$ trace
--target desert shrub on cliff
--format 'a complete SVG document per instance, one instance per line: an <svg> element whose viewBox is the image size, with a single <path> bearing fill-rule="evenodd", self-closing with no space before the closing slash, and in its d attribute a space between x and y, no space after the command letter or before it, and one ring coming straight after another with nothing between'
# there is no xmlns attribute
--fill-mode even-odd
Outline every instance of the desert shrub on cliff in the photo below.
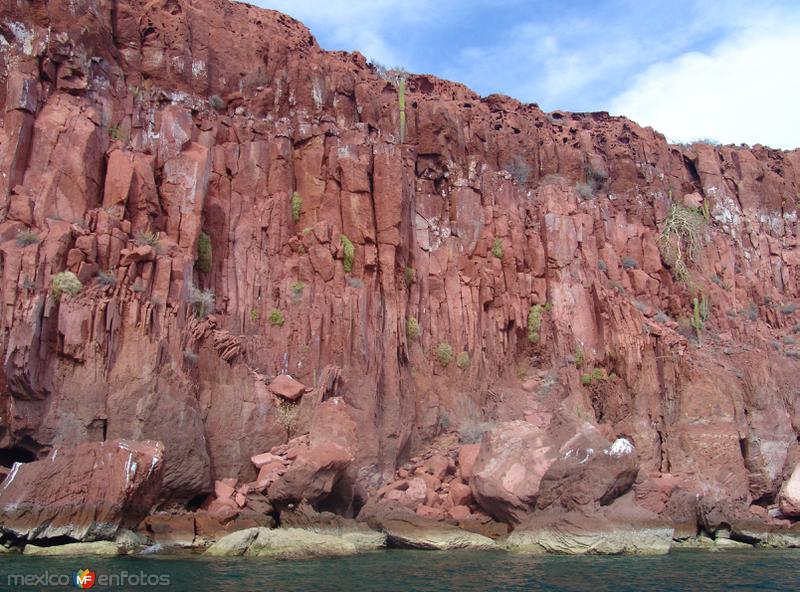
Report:
<svg viewBox="0 0 800 592"><path fill-rule="evenodd" d="M284 313L279 309L273 308L268 316L268 320L271 326L282 326L285 321Z"/></svg>
<svg viewBox="0 0 800 592"><path fill-rule="evenodd" d="M673 203L664 222L664 227L658 239L659 250L665 263L672 269L673 276L679 281L689 281L688 262L696 262L705 241L706 220L702 211L684 206L677 203Z"/></svg>
<svg viewBox="0 0 800 592"><path fill-rule="evenodd" d="M198 354L187 348L183 353L183 357L187 364L192 365L196 365L199 359Z"/></svg>
<svg viewBox="0 0 800 592"><path fill-rule="evenodd" d="M436 356L439 363L444 369L449 365L452 360L453 356L453 349L450 344L445 342L441 342L437 347L436 352Z"/></svg>
<svg viewBox="0 0 800 592"><path fill-rule="evenodd" d="M211 108L218 111L224 109L226 106L226 102L219 95L215 94L209 97L209 104Z"/></svg>
<svg viewBox="0 0 800 592"><path fill-rule="evenodd" d="M621 262L624 269L638 269L638 263L635 259L626 256L622 258Z"/></svg>
<svg viewBox="0 0 800 592"><path fill-rule="evenodd" d="M498 259L502 259L504 255L504 251L503 244L502 240L498 238L495 238L492 245L491 250L492 255Z"/></svg>
<svg viewBox="0 0 800 592"><path fill-rule="evenodd" d="M204 273L209 273L212 268L212 248L210 236L206 232L201 232L198 238L197 255L197 263L196 263L198 270Z"/></svg>
<svg viewBox="0 0 800 592"><path fill-rule="evenodd" d="M527 319L528 340L532 343L538 343L540 338L540 333L543 311L544 313L544 306L537 304L530 307Z"/></svg>
<svg viewBox="0 0 800 592"><path fill-rule="evenodd" d="M414 283L415 279L415 272L414 268L410 266L406 266L404 272L404 276L406 284L410 287Z"/></svg>
<svg viewBox="0 0 800 592"><path fill-rule="evenodd" d="M456 365L462 370L466 370L469 366L470 362L469 354L465 351L463 351L458 354L456 361Z"/></svg>
<svg viewBox="0 0 800 592"><path fill-rule="evenodd" d="M51 290L54 297L59 300L63 294L67 294L71 296L77 295L81 290L83 286L77 276L72 271L64 271L54 275L52 279Z"/></svg>
<svg viewBox="0 0 800 592"><path fill-rule="evenodd" d="M530 176L531 166L520 157L515 157L509 165L507 165L506 169L518 183L522 185L526 184Z"/></svg>
<svg viewBox="0 0 800 592"><path fill-rule="evenodd" d="M295 191L292 196L291 201L292 218L293 222L297 223L300 219L301 212L302 208L302 199L299 193Z"/></svg>
<svg viewBox="0 0 800 592"><path fill-rule="evenodd" d="M305 288L305 284L300 281L295 281L290 285L290 289L292 293L292 297L294 302L296 303L300 301L302 297L303 292Z"/></svg>
<svg viewBox="0 0 800 592"><path fill-rule="evenodd" d="M64 271L53 276L52 283L52 293L58 300L64 293L74 297L80 292L83 286L77 276L72 271Z"/></svg>
<svg viewBox="0 0 800 592"><path fill-rule="evenodd" d="M98 271L97 276L99 284L104 287L114 286L117 282L116 277L110 272Z"/></svg>
<svg viewBox="0 0 800 592"><path fill-rule="evenodd" d="M462 444L475 444L480 443L483 438L484 434L492 430L494 426L491 422L485 422L474 421L472 422L465 422L459 429L459 438Z"/></svg>
<svg viewBox="0 0 800 592"><path fill-rule="evenodd" d="M282 399L276 402L275 410L276 416L276 421L287 431L287 435L291 435L297 426L299 415L299 408L298 404Z"/></svg>
<svg viewBox="0 0 800 592"><path fill-rule="evenodd" d="M346 235L342 234L340 237L341 244L343 249L343 264L345 272L349 273L352 271L355 251L355 248L352 242Z"/></svg>
<svg viewBox="0 0 800 592"><path fill-rule="evenodd" d="M151 246L157 246L159 242L160 238L159 232L154 233L146 231L137 231L134 236L134 242L139 245L142 246L146 245Z"/></svg>
<svg viewBox="0 0 800 592"><path fill-rule="evenodd" d="M215 302L214 293L210 290L201 290L190 283L187 290L187 301L195 314L199 318L204 318L214 310Z"/></svg>
<svg viewBox="0 0 800 592"><path fill-rule="evenodd" d="M408 317L406 325L407 335L410 340L415 340L419 338L420 332L420 328L418 320L414 317Z"/></svg>
<svg viewBox="0 0 800 592"><path fill-rule="evenodd" d="M18 245L22 247L26 247L30 245L38 243L40 240L36 233L29 229L19 231L16 237L16 241Z"/></svg>

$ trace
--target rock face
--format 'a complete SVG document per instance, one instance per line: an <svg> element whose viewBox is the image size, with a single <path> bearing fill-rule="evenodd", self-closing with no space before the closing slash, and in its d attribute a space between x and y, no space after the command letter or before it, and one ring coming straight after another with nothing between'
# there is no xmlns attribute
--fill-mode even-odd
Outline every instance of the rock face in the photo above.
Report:
<svg viewBox="0 0 800 592"><path fill-rule="evenodd" d="M120 528L134 526L150 511L160 492L164 448L158 443L119 440L100 443L88 443L71 448L55 449L48 458L30 463L16 465L0 489L0 523L4 532L29 541L61 537L84 541L114 538Z"/></svg>
<svg viewBox="0 0 800 592"><path fill-rule="evenodd" d="M460 84L409 73L404 89L358 54L323 51L303 25L280 13L225 0L132 1L52 0L46 3L6 2L0 8L0 463L6 470L76 446L127 439L162 442L165 460L157 505L164 512L197 507L215 525L228 525L252 508L294 503L307 486L316 508L353 516L366 504L391 498L424 519L494 530L498 520L518 524L537 514L602 513L632 486L635 500L691 537L701 528L711 535L756 512L769 528L791 528L777 503L795 520L786 481L800 430L800 220L800 153L757 146L672 145L660 133L606 113L548 113L500 94L482 98ZM469 448L441 477L435 467L401 477L401 467L439 445L440 437L460 438ZM288 447L260 465L251 459L300 437L309 439L302 448ZM635 448L635 457L605 455L623 439ZM19 532L44 532L53 527L29 522ZM82 523L75 534L90 537L91 527ZM215 491L227 479L232 492Z"/></svg>

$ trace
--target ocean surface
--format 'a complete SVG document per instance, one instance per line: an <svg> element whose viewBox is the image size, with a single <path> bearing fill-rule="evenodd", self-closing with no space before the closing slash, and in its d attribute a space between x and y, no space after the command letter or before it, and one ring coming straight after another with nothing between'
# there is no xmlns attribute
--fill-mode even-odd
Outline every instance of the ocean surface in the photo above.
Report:
<svg viewBox="0 0 800 592"><path fill-rule="evenodd" d="M235 591L404 591L569 591L614 592L658 590L681 591L711 591L800 590L800 550L757 550L716 552L678 551L659 557L605 557L523 556L494 552L437 552L388 550L342 559L291 561L246 558L226 559L147 557L131 557L108 559L27 558L22 556L0 556L0 590L55 590L78 589L70 581L74 571L89 569L97 581L91 590L120 590ZM19 578L28 577L27 585Z"/></svg>

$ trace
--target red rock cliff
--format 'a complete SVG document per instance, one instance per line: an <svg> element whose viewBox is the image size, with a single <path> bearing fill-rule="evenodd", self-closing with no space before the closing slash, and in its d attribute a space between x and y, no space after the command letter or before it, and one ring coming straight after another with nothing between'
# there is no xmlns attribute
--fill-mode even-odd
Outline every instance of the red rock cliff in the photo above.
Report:
<svg viewBox="0 0 800 592"><path fill-rule="evenodd" d="M608 442L624 437L637 447L639 501L659 513L670 498L659 488L665 474L712 504L771 506L798 456L800 425L800 314L795 312L800 286L800 150L670 145L659 132L604 113L552 115L504 96L480 97L463 86L424 75L407 76L403 130L398 85L375 71L360 55L322 51L306 27L284 15L225 0L59 0L47 2L5 0L0 9L0 209L2 379L0 441L4 463L46 456L53 448L109 439L158 440L165 445L162 503L179 505L210 491L214 479L255 480L251 457L313 428L333 431L353 445L354 460L347 470L358 504L391 478L398 466L443 433L522 419L536 426L592 424ZM295 404L281 402L266 385L278 374L290 374L309 388ZM84 287L74 295L53 295L54 276L73 271ZM347 420L321 413L328 398L343 403ZM678 216L687 216L691 234L668 234Z"/></svg>

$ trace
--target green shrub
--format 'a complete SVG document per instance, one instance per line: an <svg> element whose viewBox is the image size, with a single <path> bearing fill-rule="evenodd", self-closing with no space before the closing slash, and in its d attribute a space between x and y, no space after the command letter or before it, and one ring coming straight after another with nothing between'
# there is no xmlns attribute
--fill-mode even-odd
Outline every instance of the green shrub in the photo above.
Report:
<svg viewBox="0 0 800 592"><path fill-rule="evenodd" d="M408 286L410 286L414 283L415 279L415 272L414 267L406 266L404 272L405 281Z"/></svg>
<svg viewBox="0 0 800 592"><path fill-rule="evenodd" d="M212 268L212 248L210 236L204 232L200 232L198 239L197 254L197 269L203 273L210 273Z"/></svg>
<svg viewBox="0 0 800 592"><path fill-rule="evenodd" d="M249 314L250 318L253 323L257 323L259 319L259 311L254 308L250 310Z"/></svg>
<svg viewBox="0 0 800 592"><path fill-rule="evenodd" d="M532 343L538 343L540 338L540 332L543 312L544 308L542 305L537 304L530 307L527 319L528 340Z"/></svg>
<svg viewBox="0 0 800 592"><path fill-rule="evenodd" d="M436 352L436 356L441 366L445 368L449 365L452 360L453 356L453 349L450 344L445 342L441 342L437 347Z"/></svg>
<svg viewBox="0 0 800 592"><path fill-rule="evenodd" d="M581 375L581 383L583 386L587 386L591 384L592 380L591 374L585 373Z"/></svg>
<svg viewBox="0 0 800 592"><path fill-rule="evenodd" d="M406 325L407 335L410 340L415 340L419 338L420 332L420 327L418 321L415 317L408 317Z"/></svg>
<svg viewBox="0 0 800 592"><path fill-rule="evenodd" d="M502 259L504 254L503 243L501 239L495 238L492 245L491 250L492 255L498 259Z"/></svg>
<svg viewBox="0 0 800 592"><path fill-rule="evenodd" d="M108 129L108 133L109 137L112 141L116 141L125 142L126 138L119 125L111 125Z"/></svg>
<svg viewBox="0 0 800 592"><path fill-rule="evenodd" d="M215 302L214 293L210 290L201 290L189 283L187 294L187 301L192 308L198 318L204 318L214 310Z"/></svg>
<svg viewBox="0 0 800 592"><path fill-rule="evenodd" d="M573 357L573 362L577 369L578 368L582 367L585 360L585 356L581 347L578 347Z"/></svg>
<svg viewBox="0 0 800 592"><path fill-rule="evenodd" d="M470 358L468 352L463 351L458 354L456 361L457 367L465 371L469 366L470 362Z"/></svg>
<svg viewBox="0 0 800 592"><path fill-rule="evenodd" d="M299 220L301 215L302 205L302 199L298 192L294 192L291 199L292 219L296 224Z"/></svg>
<svg viewBox="0 0 800 592"><path fill-rule="evenodd" d="M19 231L16 237L16 243L22 247L26 247L30 245L38 243L40 240L36 233L29 229Z"/></svg>
<svg viewBox="0 0 800 592"><path fill-rule="evenodd" d="M71 296L77 295L81 290L83 286L77 276L72 271L64 271L54 275L52 279L51 291L56 300L59 300L63 294L67 294Z"/></svg>
<svg viewBox="0 0 800 592"><path fill-rule="evenodd" d="M285 321L284 313L279 309L273 308L270 313L268 317L268 322L273 326L282 326Z"/></svg>
<svg viewBox="0 0 800 592"><path fill-rule="evenodd" d="M343 250L343 259L344 271L348 273L352 271L355 252L355 248L351 240L346 235L342 234L340 239Z"/></svg>

